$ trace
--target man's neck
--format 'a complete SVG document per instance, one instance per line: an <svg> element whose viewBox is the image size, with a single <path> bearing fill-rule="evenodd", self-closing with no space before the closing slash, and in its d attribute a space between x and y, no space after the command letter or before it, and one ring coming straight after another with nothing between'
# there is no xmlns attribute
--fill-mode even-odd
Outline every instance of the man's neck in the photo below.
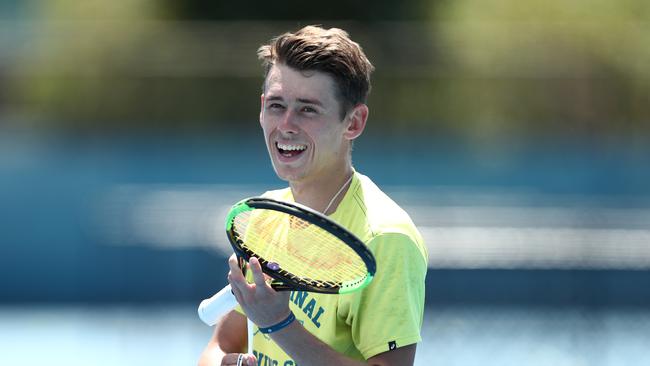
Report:
<svg viewBox="0 0 650 366"><path fill-rule="evenodd" d="M337 206L342 200L350 185L350 179L353 173L352 167L348 165L342 174L337 174L332 176L327 179L315 179L311 181L290 182L290 186L292 191L293 197L296 202L307 206L319 212L326 214L330 214L335 211ZM329 212L324 212L327 207Z"/></svg>

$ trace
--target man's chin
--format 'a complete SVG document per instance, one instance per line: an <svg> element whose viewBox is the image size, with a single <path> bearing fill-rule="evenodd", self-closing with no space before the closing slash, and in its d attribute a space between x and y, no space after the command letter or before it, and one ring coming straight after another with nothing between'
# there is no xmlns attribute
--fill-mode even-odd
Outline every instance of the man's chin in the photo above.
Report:
<svg viewBox="0 0 650 366"><path fill-rule="evenodd" d="M274 168L275 172L279 179L280 179L287 182L293 182L301 180L305 176L304 172L291 169L287 169L286 167L282 167L274 166Z"/></svg>

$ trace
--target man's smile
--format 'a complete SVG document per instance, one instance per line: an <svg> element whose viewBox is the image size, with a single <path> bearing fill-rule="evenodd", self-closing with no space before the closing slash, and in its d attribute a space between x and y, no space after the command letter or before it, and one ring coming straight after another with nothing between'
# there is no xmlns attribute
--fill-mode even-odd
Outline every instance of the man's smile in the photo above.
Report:
<svg viewBox="0 0 650 366"><path fill-rule="evenodd" d="M292 158L296 157L300 155L307 149L307 145L292 143L284 143L276 142L276 148L279 153L282 157L288 158Z"/></svg>

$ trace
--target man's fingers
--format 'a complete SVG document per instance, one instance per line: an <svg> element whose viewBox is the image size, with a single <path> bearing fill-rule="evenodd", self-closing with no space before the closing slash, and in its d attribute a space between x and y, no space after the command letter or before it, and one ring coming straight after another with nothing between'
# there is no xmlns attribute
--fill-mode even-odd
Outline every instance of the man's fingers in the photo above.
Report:
<svg viewBox="0 0 650 366"><path fill-rule="evenodd" d="M257 365L257 361L255 356L251 354L244 354L242 360L242 366L255 366Z"/></svg>
<svg viewBox="0 0 650 366"><path fill-rule="evenodd" d="M235 296L240 304L248 298L249 289L249 285L245 277L239 267L238 260L235 254L229 258L228 262L230 270L228 277L228 281Z"/></svg>
<svg viewBox="0 0 650 366"><path fill-rule="evenodd" d="M257 258L253 257L251 257L249 261L249 266L253 275L253 278L256 285L258 289L267 286L266 282L266 278L261 268L261 266Z"/></svg>
<svg viewBox="0 0 650 366"><path fill-rule="evenodd" d="M230 271L228 275L228 279L236 282L240 282L244 283L246 282L245 277L243 273L239 267L238 260L238 258L234 255L229 258L228 263Z"/></svg>
<svg viewBox="0 0 650 366"><path fill-rule="evenodd" d="M234 254L229 257L228 262L229 268L232 273L232 271L241 272L241 268L239 268L238 257Z"/></svg>
<svg viewBox="0 0 650 366"><path fill-rule="evenodd" d="M248 354L234 353L230 353L224 355L221 362L221 366L249 366L256 365L256 359L254 355Z"/></svg>
<svg viewBox="0 0 650 366"><path fill-rule="evenodd" d="M236 353L230 353L224 355L221 361L221 366L233 366L237 365L237 361L240 354Z"/></svg>
<svg viewBox="0 0 650 366"><path fill-rule="evenodd" d="M240 287L236 284L229 278L229 282L231 286L231 290L237 301L241 306L244 300L244 296Z"/></svg>

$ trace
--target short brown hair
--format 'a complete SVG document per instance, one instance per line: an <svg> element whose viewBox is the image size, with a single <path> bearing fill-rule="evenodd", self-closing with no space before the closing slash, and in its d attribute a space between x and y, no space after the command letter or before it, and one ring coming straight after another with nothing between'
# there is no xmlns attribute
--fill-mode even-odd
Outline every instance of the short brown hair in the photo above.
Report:
<svg viewBox="0 0 650 366"><path fill-rule="evenodd" d="M267 75L274 64L280 63L300 71L318 71L326 73L332 76L338 89L336 95L343 107L341 111L342 119L356 104L365 103L371 88L370 81L370 75L374 68L359 45L350 39L348 33L341 29L335 28L325 29L319 26L307 26L293 33L288 32L272 39L269 44L261 46L258 50L257 54L264 68L264 87L265 89Z"/></svg>

